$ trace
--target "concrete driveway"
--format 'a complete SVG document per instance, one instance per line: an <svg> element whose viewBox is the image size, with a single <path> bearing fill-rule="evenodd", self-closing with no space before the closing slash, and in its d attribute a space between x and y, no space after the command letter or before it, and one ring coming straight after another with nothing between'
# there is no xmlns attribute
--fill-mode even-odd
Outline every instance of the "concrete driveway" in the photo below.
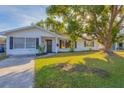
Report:
<svg viewBox="0 0 124 93"><path fill-rule="evenodd" d="M35 57L11 57L9 58L8 58L4 60L0 61L0 88L28 88L33 87L34 75L34 63L33 58Z"/></svg>

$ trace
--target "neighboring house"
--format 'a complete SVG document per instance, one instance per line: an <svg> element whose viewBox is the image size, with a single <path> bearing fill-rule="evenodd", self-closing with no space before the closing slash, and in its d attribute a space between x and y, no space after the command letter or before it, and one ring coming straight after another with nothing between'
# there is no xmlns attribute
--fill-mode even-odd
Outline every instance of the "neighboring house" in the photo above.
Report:
<svg viewBox="0 0 124 93"><path fill-rule="evenodd" d="M5 37L0 37L0 53L1 53L5 52L5 43L6 45L5 39L6 41Z"/></svg>
<svg viewBox="0 0 124 93"><path fill-rule="evenodd" d="M113 44L113 50L124 50L124 41L120 42ZM124 36L124 27L122 27L122 29L119 34L119 35Z"/></svg>
<svg viewBox="0 0 124 93"><path fill-rule="evenodd" d="M7 55L20 55L35 54L39 52L38 49L38 48L40 45L44 45L45 47L45 52L49 53L52 52L58 53L59 52L66 52L70 51L71 42L68 36L60 35L46 30L42 28L35 25L31 26L29 26L20 28L7 31L5 31L1 34L7 37L6 42L6 51ZM78 51L93 50L98 50L102 48L102 44L101 46L97 41L93 40L95 41L87 41L80 39L78 39L75 43L75 47L74 51Z"/></svg>

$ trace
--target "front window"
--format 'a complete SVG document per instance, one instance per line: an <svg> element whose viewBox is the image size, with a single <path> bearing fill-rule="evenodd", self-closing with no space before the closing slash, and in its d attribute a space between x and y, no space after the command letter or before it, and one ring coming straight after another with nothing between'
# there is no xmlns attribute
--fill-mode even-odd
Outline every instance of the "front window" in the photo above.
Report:
<svg viewBox="0 0 124 93"><path fill-rule="evenodd" d="M71 40L60 40L59 43L59 48L63 49L64 48L71 48L72 47L72 43ZM77 43L75 41L75 49L77 47Z"/></svg>
<svg viewBox="0 0 124 93"><path fill-rule="evenodd" d="M13 40L13 47L17 49L18 48L24 48L25 46L25 38L18 38L14 37Z"/></svg>
<svg viewBox="0 0 124 93"><path fill-rule="evenodd" d="M36 38L26 38L26 48L36 48Z"/></svg>
<svg viewBox="0 0 124 93"><path fill-rule="evenodd" d="M94 41L84 41L84 47L94 47Z"/></svg>
<svg viewBox="0 0 124 93"><path fill-rule="evenodd" d="M119 45L119 49L123 49L123 43L119 43L118 47Z"/></svg>
<svg viewBox="0 0 124 93"><path fill-rule="evenodd" d="M14 37L13 40L13 45L14 49L18 49L29 48L36 48L36 38L26 38L18 37Z"/></svg>
<svg viewBox="0 0 124 93"><path fill-rule="evenodd" d="M65 48L65 45L64 40L60 40L59 44L59 48Z"/></svg>
<svg viewBox="0 0 124 93"><path fill-rule="evenodd" d="M70 40L66 40L65 45L66 48L71 48L71 41Z"/></svg>

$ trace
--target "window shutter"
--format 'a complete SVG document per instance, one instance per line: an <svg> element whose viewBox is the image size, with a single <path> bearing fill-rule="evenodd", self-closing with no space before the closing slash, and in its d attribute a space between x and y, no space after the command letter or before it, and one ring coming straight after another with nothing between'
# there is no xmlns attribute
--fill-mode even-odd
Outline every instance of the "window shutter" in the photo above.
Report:
<svg viewBox="0 0 124 93"><path fill-rule="evenodd" d="M39 45L39 38L36 38L36 49L38 49Z"/></svg>
<svg viewBox="0 0 124 93"><path fill-rule="evenodd" d="M10 49L13 49L13 37L10 37Z"/></svg>

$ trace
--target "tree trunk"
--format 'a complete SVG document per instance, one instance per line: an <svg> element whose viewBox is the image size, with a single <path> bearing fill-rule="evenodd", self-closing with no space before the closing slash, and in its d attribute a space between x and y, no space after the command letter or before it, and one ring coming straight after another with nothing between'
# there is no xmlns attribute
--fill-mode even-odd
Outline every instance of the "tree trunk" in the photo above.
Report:
<svg viewBox="0 0 124 93"><path fill-rule="evenodd" d="M104 51L107 55L111 56L115 55L114 54L112 50L112 43L107 41L104 43Z"/></svg>
<svg viewBox="0 0 124 93"><path fill-rule="evenodd" d="M113 52L112 52L111 48L105 48L104 51L105 53L111 56L113 56Z"/></svg>

